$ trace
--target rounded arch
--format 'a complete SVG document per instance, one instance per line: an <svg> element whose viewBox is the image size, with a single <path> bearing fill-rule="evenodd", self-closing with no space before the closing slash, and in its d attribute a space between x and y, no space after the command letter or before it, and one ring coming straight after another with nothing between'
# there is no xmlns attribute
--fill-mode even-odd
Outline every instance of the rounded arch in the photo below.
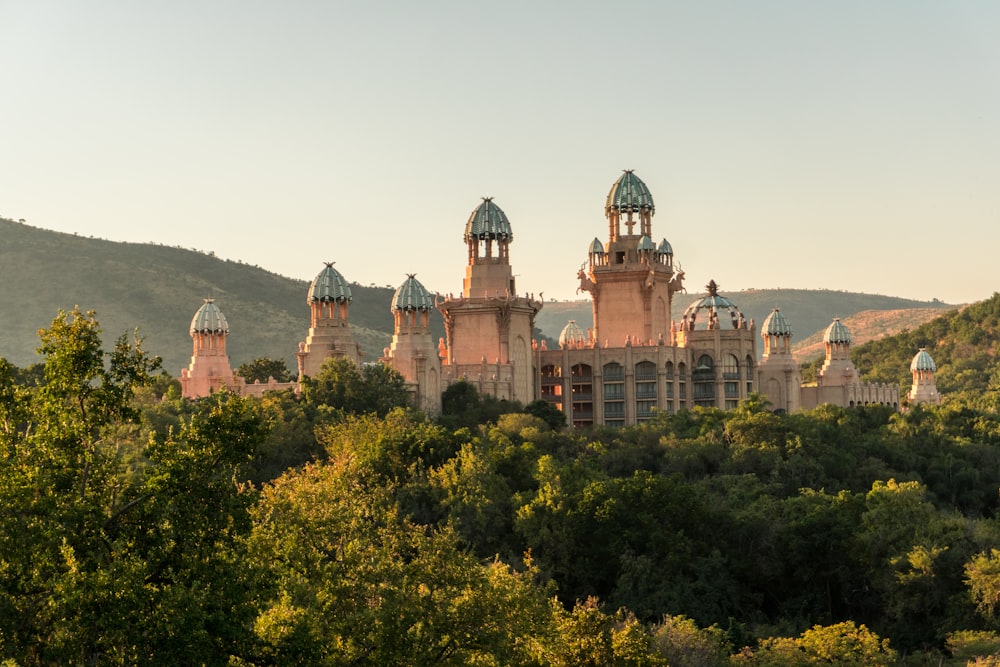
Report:
<svg viewBox="0 0 1000 667"><path fill-rule="evenodd" d="M739 376L739 360L734 354L728 353L723 356L723 374L728 377Z"/></svg>

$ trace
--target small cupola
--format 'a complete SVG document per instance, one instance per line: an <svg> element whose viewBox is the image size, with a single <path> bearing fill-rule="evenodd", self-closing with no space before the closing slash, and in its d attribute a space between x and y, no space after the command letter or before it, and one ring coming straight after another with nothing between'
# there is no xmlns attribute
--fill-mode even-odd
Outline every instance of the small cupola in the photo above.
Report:
<svg viewBox="0 0 1000 667"><path fill-rule="evenodd" d="M712 279L706 287L707 294L693 303L685 310L682 320L682 329L690 331L701 329L714 329L723 328L723 324L730 324L724 328L745 329L747 325L744 316L735 303L726 297L719 294L717 284Z"/></svg>
<svg viewBox="0 0 1000 667"><path fill-rule="evenodd" d="M561 332L558 339L560 348L567 349L577 348L586 346L588 342L588 338L585 332L577 324L575 320L569 320Z"/></svg>
<svg viewBox="0 0 1000 667"><path fill-rule="evenodd" d="M639 224L639 235L651 236L651 218L655 213L655 207L652 195L643 181L628 168L613 184L606 199L605 214L609 221L610 231L610 239L613 243L622 235L621 223L626 224L626 235L632 237L634 225Z"/></svg>
<svg viewBox="0 0 1000 667"><path fill-rule="evenodd" d="M204 303L195 314L191 322L190 331L191 335L200 334L204 334L229 335L229 330L228 323L224 315L215 303L213 299L204 299Z"/></svg>
<svg viewBox="0 0 1000 667"><path fill-rule="evenodd" d="M349 285L340 272L334 268L334 262L326 262L324 267L311 283L307 298L307 303L320 302L348 303L352 301L352 293Z"/></svg>

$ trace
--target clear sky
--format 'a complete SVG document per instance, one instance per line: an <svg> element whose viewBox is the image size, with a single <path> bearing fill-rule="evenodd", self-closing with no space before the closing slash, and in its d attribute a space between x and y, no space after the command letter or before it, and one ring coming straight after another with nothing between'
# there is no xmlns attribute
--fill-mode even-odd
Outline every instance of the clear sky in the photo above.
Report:
<svg viewBox="0 0 1000 667"><path fill-rule="evenodd" d="M432 291L460 292L466 257L461 235L471 210L488 194L507 213L515 233L510 255L520 292L574 299L576 274L594 237L607 238L603 199L623 168L633 168L655 198L654 241L670 240L693 295L712 278L726 291L779 287L838 289L959 303L987 298L1000 286L1000 2L948 0L604 2L321 2L76 0L0 0L0 214L39 227L120 241L152 242L198 249L308 281L330 260L351 282L397 286L412 272Z"/></svg>

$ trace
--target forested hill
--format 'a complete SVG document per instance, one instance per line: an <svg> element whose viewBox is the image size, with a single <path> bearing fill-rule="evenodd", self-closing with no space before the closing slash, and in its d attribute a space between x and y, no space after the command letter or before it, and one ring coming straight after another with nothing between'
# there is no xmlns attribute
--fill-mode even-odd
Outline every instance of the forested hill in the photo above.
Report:
<svg viewBox="0 0 1000 667"><path fill-rule="evenodd" d="M257 267L189 249L150 244L121 243L45 230L0 218L0 343L0 356L22 367L36 362L37 330L50 324L58 309L94 309L108 338L139 328L148 350L163 357L165 370L175 376L188 363L191 349L187 325L205 297L215 298L226 316L232 332L228 347L234 367L258 357L282 358L294 368L294 351L307 334L309 314L305 302L307 282L288 278ZM859 311L901 309L914 313L950 307L940 302L919 302L900 298L835 291L782 289L778 290L751 290L729 294L745 313L759 324L775 305L788 315L798 341L827 325L833 317L847 317ZM394 288L352 285L351 324L368 360L377 358L391 339L392 319L388 312ZM547 302L535 322L545 335L556 338L568 319L576 319L584 326L590 326L590 302ZM693 285L690 293L675 298L675 319L698 294ZM436 338L444 335L440 314L434 313L431 327ZM903 327L913 328L928 318L904 321ZM857 339L864 340L864 332L851 329Z"/></svg>
<svg viewBox="0 0 1000 667"><path fill-rule="evenodd" d="M911 382L909 365L916 351L926 347L937 365L936 385L945 398L954 398L957 393L963 393L969 402L975 404L988 397L994 397L1000 386L1000 359L997 354L1000 343L1000 293L995 293L991 298L943 315L911 330L878 340L874 340L852 350L852 358L857 366L865 371L868 380L883 382L898 382L907 388Z"/></svg>
<svg viewBox="0 0 1000 667"><path fill-rule="evenodd" d="M305 281L287 278L257 267L188 249L150 244L121 243L45 230L0 218L0 325L0 356L22 367L36 362L37 330L50 324L58 309L70 310L77 305L83 310L95 309L107 339L138 328L148 351L163 357L165 370L176 377L189 360L192 348L187 326L205 298L215 298L230 324L229 352L234 367L258 357L283 358L293 369L298 342L306 338L309 322ZM353 301L349 317L367 359L377 358L391 339L392 322L389 308L394 288L352 285ZM443 336L443 326L438 319L436 330Z"/></svg>

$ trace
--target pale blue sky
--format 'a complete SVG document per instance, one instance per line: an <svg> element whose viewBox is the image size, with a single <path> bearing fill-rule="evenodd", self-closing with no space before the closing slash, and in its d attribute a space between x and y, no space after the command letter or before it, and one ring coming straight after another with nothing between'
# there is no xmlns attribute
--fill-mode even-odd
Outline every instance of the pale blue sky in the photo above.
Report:
<svg viewBox="0 0 1000 667"><path fill-rule="evenodd" d="M667 237L687 275L689 293L715 278L724 291L771 287L827 288L958 302L981 300L1000 288L1000 73L1000 2L991 1L502 2L187 2L0 0L0 214L40 227L110 239L193 247L308 280L329 260L351 281L396 286L412 271L431 291L460 292L465 262L463 226L482 195L492 195L511 220L515 236L510 252L520 291L573 299L577 272L593 237L606 238L603 199L622 168L633 168L655 195L654 241Z"/></svg>

